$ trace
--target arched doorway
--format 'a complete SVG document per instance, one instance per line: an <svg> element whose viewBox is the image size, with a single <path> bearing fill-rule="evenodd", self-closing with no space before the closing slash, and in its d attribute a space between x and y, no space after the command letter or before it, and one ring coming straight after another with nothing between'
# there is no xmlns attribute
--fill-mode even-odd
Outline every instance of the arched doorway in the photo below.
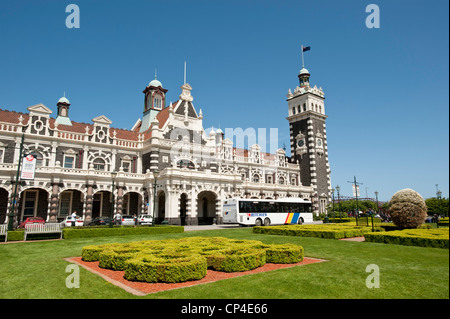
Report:
<svg viewBox="0 0 450 319"><path fill-rule="evenodd" d="M160 191L157 193L156 204L156 210L155 223L160 223L165 220L166 215L165 208L166 198L165 193L164 191Z"/></svg>
<svg viewBox="0 0 450 319"><path fill-rule="evenodd" d="M8 192L6 189L2 188L0 188L0 224L1 224L5 223L7 211L8 203L9 202L8 197Z"/></svg>
<svg viewBox="0 0 450 319"><path fill-rule="evenodd" d="M129 192L123 195L122 206L122 215L135 215L137 216L142 213L141 211L142 201L142 197L139 193L135 192Z"/></svg>
<svg viewBox="0 0 450 319"><path fill-rule="evenodd" d="M66 217L70 215L76 211L78 216L82 216L83 212L83 207L84 197L82 192L78 190L74 190L65 190L59 194L58 213L57 220L59 222L63 221Z"/></svg>
<svg viewBox="0 0 450 319"><path fill-rule="evenodd" d="M180 219L180 224L182 225L186 225L187 207L187 196L184 192L180 197L180 209L179 213Z"/></svg>
<svg viewBox="0 0 450 319"><path fill-rule="evenodd" d="M92 220L97 217L102 216L112 217L111 216L111 192L107 191L100 191L95 193L93 197L92 212Z"/></svg>
<svg viewBox="0 0 450 319"><path fill-rule="evenodd" d="M199 194L197 200L197 209L198 225L209 225L213 224L215 218L217 213L216 210L216 197L217 197L215 193L210 191L204 191Z"/></svg>
<svg viewBox="0 0 450 319"><path fill-rule="evenodd" d="M47 220L47 215L49 206L48 202L49 196L47 191L43 189L37 188L32 188L22 191L20 197L18 215L16 215L17 210L14 215L19 216L19 223L29 217L41 217Z"/></svg>

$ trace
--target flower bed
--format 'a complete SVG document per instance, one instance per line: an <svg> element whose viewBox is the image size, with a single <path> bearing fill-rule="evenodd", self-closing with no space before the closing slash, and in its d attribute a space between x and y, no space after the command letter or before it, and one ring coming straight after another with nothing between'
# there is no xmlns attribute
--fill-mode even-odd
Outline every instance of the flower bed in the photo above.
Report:
<svg viewBox="0 0 450 319"><path fill-rule="evenodd" d="M219 237L191 237L175 240L155 240L134 242L125 244L117 244L93 245L82 247L82 260L90 262L99 261L99 267L114 270L125 270L124 278L133 281L174 283L200 279L206 276L207 268L225 272L238 272L251 270L262 266L267 263L298 263L304 259L303 247L291 244L277 245L266 245L259 241L249 240L236 240Z"/></svg>
<svg viewBox="0 0 450 319"><path fill-rule="evenodd" d="M404 230L394 231L382 233L368 233L364 234L365 240L369 242L376 242L390 244L396 244L403 245L427 247L444 248L449 249L449 229L406 229Z"/></svg>
<svg viewBox="0 0 450 319"><path fill-rule="evenodd" d="M318 225L293 225L271 226L258 226L252 228L254 233L278 235L324 238L333 239L337 239L355 237L360 237L364 234L372 231L372 227L355 226L340 224L322 224ZM376 231L381 231L381 227L375 227Z"/></svg>

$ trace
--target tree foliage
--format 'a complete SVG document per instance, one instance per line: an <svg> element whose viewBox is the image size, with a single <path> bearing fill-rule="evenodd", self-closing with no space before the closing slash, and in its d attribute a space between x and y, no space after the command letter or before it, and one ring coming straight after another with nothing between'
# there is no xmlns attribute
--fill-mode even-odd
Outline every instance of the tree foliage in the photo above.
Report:
<svg viewBox="0 0 450 319"><path fill-rule="evenodd" d="M431 198L429 198L425 200L426 204L428 208L428 215L432 215L437 214L441 216L448 216L449 210L449 199L447 198L443 198L439 199L435 197Z"/></svg>

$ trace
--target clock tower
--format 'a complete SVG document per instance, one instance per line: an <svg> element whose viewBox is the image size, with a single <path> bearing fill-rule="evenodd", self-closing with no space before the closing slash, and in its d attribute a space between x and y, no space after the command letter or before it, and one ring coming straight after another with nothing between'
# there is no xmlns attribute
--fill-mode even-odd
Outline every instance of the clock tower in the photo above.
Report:
<svg viewBox="0 0 450 319"><path fill-rule="evenodd" d="M287 120L289 121L290 129L291 156L300 163L300 177L303 186L312 186L313 190L313 210L318 213L326 212L326 206L330 200L331 194L330 172L328 158L327 146L326 123L327 115L325 114L324 99L324 93L321 87L319 88L310 86L310 72L303 66L298 75L300 85L296 87L292 93L290 88L287 95L288 109L288 115Z"/></svg>

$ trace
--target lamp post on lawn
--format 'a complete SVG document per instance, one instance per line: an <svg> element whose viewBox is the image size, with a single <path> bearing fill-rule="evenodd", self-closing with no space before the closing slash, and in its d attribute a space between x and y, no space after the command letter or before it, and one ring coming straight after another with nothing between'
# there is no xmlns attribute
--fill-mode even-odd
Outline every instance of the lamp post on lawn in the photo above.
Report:
<svg viewBox="0 0 450 319"><path fill-rule="evenodd" d="M154 180L153 200L153 211L152 222L152 226L155 226L155 219L156 201L156 195L157 179L159 175L159 171L157 170L153 172Z"/></svg>
<svg viewBox="0 0 450 319"><path fill-rule="evenodd" d="M109 227L111 228L113 227L114 211L114 193L115 183L115 179L117 175L117 171L113 171L112 173L111 171L112 184L111 201L111 210L110 214L111 214L110 218L110 222Z"/></svg>
<svg viewBox="0 0 450 319"><path fill-rule="evenodd" d="M338 200L339 214L340 212L339 217L342 218L341 214L341 210L340 195L340 186L338 185L337 184L336 189L338 197Z"/></svg>
<svg viewBox="0 0 450 319"><path fill-rule="evenodd" d="M335 216L334 201L334 195L335 189L333 188L331 189L332 193L332 206L333 218L337 217Z"/></svg>

